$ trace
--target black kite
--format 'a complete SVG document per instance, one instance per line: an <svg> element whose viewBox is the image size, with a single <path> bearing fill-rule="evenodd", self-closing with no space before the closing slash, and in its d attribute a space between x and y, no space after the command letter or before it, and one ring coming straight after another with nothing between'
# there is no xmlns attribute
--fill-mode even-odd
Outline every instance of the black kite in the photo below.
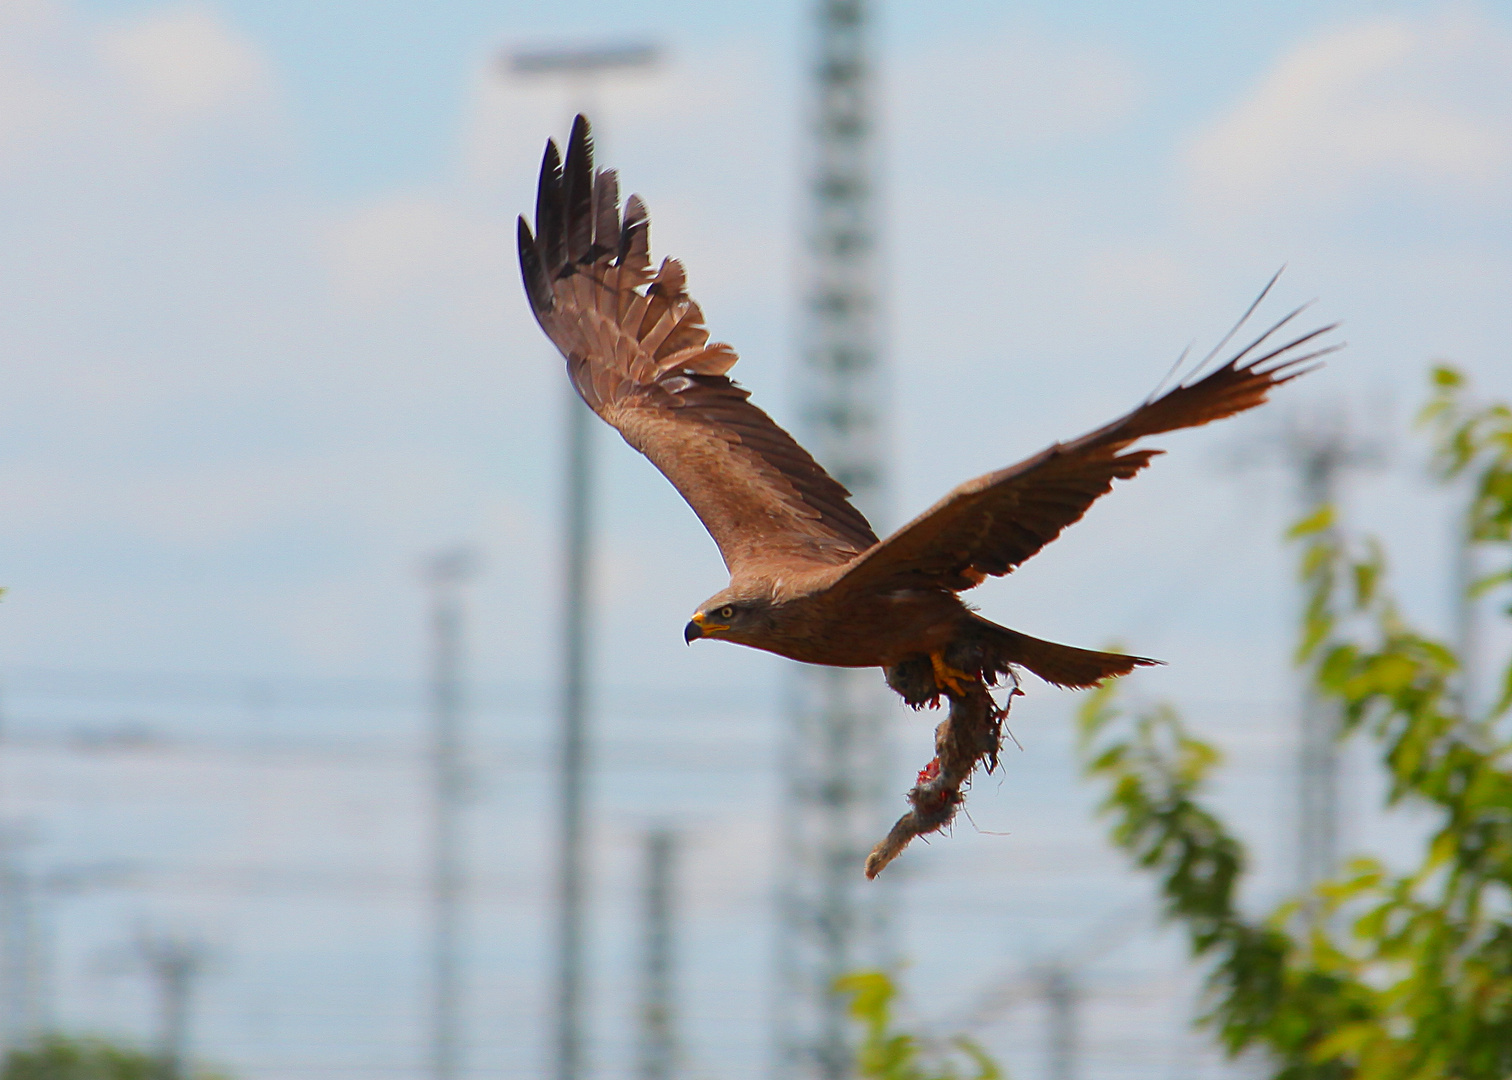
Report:
<svg viewBox="0 0 1512 1080"><path fill-rule="evenodd" d="M914 806L866 861L872 877L914 836L940 828L953 817L964 785L979 760L995 766L1005 708L996 705L988 690L1021 666L1059 687L1087 687L1157 661L1047 642L992 623L969 609L957 595L990 577L1008 574L1078 520L1115 480L1134 477L1160 450L1128 448L1142 437L1207 423L1258 406L1272 388L1308 370L1302 366L1331 348L1304 349L1331 326L1273 347L1266 342L1298 313L1293 312L1224 364L1174 387L1098 430L961 485L920 516L881 541L838 483L727 376L738 357L729 345L710 342L699 307L686 292L684 268L673 258L651 267L646 207L632 194L621 211L615 172L594 169L588 123L576 118L564 163L549 140L539 178L534 235L522 215L517 230L525 290L538 323L567 360L568 374L583 400L658 468L685 498L716 542L731 575L730 585L701 604L684 630L686 639L717 637L816 665L884 668L889 685L915 707L948 698L951 712L937 732L937 755L908 797Z"/></svg>

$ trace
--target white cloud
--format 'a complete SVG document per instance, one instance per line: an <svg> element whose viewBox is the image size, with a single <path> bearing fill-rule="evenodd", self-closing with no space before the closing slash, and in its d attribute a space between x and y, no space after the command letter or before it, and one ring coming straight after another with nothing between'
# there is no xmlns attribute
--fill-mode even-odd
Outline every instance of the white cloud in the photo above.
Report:
<svg viewBox="0 0 1512 1080"><path fill-rule="evenodd" d="M440 279L451 285L500 266L508 238L498 217L475 210L453 194L449 199L439 192L388 195L355 207L327 228L325 250L336 291L345 299L364 304L384 304ZM487 274L493 286L496 274Z"/></svg>
<svg viewBox="0 0 1512 1080"><path fill-rule="evenodd" d="M424 188L388 192L334 212L321 237L320 253L337 298L365 313L419 296L478 327L496 328L502 317L525 314L515 266L514 214L532 211L536 173L547 136L564 143L572 108L585 108L594 122L600 163L619 169L625 190L646 194L653 217L653 256L679 255L690 267L694 288L710 314L720 310L723 294L752 294L753 274L770 282L769 295L782 288L788 237L781 211L784 122L772 119L768 88L776 82L769 57L750 49L717 50L604 82L588 101L573 99L560 82L502 77L493 63L477 70L465 102L463 130L453 167L436 183ZM535 340L528 316L519 325Z"/></svg>
<svg viewBox="0 0 1512 1080"><path fill-rule="evenodd" d="M65 171L73 177L113 172L160 171L181 148L184 139L209 135L223 143L260 128L260 140L276 126L277 83L272 66L256 45L213 12L197 6L160 9L110 24L92 24L62 0L28 0L0 5L0 165L13 172Z"/></svg>
<svg viewBox="0 0 1512 1080"><path fill-rule="evenodd" d="M273 97L274 81L270 67L255 45L207 10L194 6L156 12L102 33L97 44L101 54L141 105L172 120L200 119L263 106Z"/></svg>
<svg viewBox="0 0 1512 1080"><path fill-rule="evenodd" d="M59 127L69 127L85 114L80 88L66 75L73 27L64 6L51 0L30 0L23 2L0 4L0 162L10 163L31 153L37 145L55 137Z"/></svg>
<svg viewBox="0 0 1512 1080"><path fill-rule="evenodd" d="M1512 177L1512 66L1512 33L1504 26L1463 10L1425 20L1379 19L1340 28L1304 42L1283 56L1250 96L1193 142L1185 155L1193 190L1203 204L1224 211L1257 210L1273 204L1331 206L1410 191L1482 196L1498 192Z"/></svg>
<svg viewBox="0 0 1512 1080"><path fill-rule="evenodd" d="M1126 320L1126 306L1159 306L1169 308L1194 303L1202 294L1200 277L1188 254L1170 246L1156 245L1123 244L1100 247L1087 255L1085 263L1086 290L1088 295L1110 298L1105 315L1095 311L1088 318L1106 318L1115 323Z"/></svg>

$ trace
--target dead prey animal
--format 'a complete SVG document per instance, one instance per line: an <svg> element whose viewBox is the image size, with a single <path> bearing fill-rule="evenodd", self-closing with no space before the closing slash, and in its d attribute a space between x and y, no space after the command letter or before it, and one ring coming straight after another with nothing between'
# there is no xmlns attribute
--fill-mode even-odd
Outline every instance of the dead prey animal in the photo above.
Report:
<svg viewBox="0 0 1512 1080"><path fill-rule="evenodd" d="M615 172L595 169L588 122L577 117L564 161L548 141L539 179L534 232L521 216L517 235L525 290L538 323L566 359L568 373L582 400L652 462L679 491L716 541L730 574L730 583L698 607L685 629L685 638L720 638L815 665L884 668L888 684L914 708L947 699L951 708L936 732L936 754L908 796L911 807L868 858L864 872L872 878L915 837L949 824L975 767L995 767L1006 703L999 705L990 692L1022 668L1059 687L1086 688L1156 660L1051 643L993 623L967 607L960 593L1012 571L1079 519L1115 480L1131 479L1161 451L1130 446L1143 437L1208 423L1260 405L1271 389L1309 370L1308 363L1332 348L1317 345L1330 326L1271 344L1295 311L1219 366L1193 374L1108 425L959 486L888 538L880 540L841 486L727 376L738 357L728 344L711 342L679 261L650 262L647 211L637 195L620 205Z"/></svg>

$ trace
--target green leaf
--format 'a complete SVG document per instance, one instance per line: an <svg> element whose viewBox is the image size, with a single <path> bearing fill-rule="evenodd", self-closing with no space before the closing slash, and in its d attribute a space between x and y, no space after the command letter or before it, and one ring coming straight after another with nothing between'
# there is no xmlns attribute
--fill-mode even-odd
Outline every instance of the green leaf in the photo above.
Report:
<svg viewBox="0 0 1512 1080"><path fill-rule="evenodd" d="M1291 527L1287 534L1289 538L1296 539L1321 533L1331 528L1334 523L1334 513L1332 505L1323 505Z"/></svg>
<svg viewBox="0 0 1512 1080"><path fill-rule="evenodd" d="M1492 716L1502 716L1512 705L1512 663L1509 663L1504 671L1502 681L1502 691L1492 711Z"/></svg>
<svg viewBox="0 0 1512 1080"><path fill-rule="evenodd" d="M973 1061L978 1070L974 1080L1002 1080L1003 1074L999 1067L976 1042L964 1036L958 1036L953 1040L956 1046Z"/></svg>
<svg viewBox="0 0 1512 1080"><path fill-rule="evenodd" d="M840 977L834 983L835 992L851 995L849 1014L864 1026L864 1037L856 1052L856 1074L866 1080L957 1080L961 1075L950 1051L939 1044L892 1028L890 1005L897 992L891 979L881 971L860 971ZM1003 1074L997 1065L977 1044L964 1037L956 1037L948 1045L966 1057L976 1070L973 1080L1002 1080Z"/></svg>
<svg viewBox="0 0 1512 1080"><path fill-rule="evenodd" d="M863 971L844 975L836 979L834 986L835 992L850 995L850 1012L853 1018L869 1023L886 1023L890 1003L896 992L889 977L880 971Z"/></svg>
<svg viewBox="0 0 1512 1080"><path fill-rule="evenodd" d="M1477 578L1470 584L1467 591L1468 596L1473 599L1481 598L1502 584L1512 582L1512 568Z"/></svg>

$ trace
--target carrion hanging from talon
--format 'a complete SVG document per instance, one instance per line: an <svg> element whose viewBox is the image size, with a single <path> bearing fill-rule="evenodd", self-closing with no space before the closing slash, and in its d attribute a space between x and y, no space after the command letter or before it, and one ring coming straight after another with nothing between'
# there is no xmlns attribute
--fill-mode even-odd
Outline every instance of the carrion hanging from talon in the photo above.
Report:
<svg viewBox="0 0 1512 1080"><path fill-rule="evenodd" d="M565 160L548 140L539 180L534 232L522 215L517 230L525 290L536 319L566 359L569 376L583 400L671 480L716 541L730 574L730 584L700 605L684 629L685 640L724 639L817 665L882 668L889 686L915 708L948 700L949 712L936 731L936 758L907 797L911 807L866 861L872 878L914 838L949 824L978 763L995 768L1007 707L996 704L989 689L1000 684L1023 668L1060 687L1085 688L1158 660L1050 643L993 623L969 609L958 594L1017 568L1074 523L1118 480L1130 479L1162 451L1130 448L1138 439L1229 417L1263 403L1271 389L1312 369L1307 363L1341 346L1317 343L1332 325L1271 344L1302 310L1290 312L1225 362L1204 371L1269 293L1270 283L1211 355L1179 383L1102 428L965 483L883 541L839 485L727 375L738 358L731 346L711 341L678 260L650 261L646 206L633 194L621 209L615 171L595 170L589 124L581 115L573 125Z"/></svg>

